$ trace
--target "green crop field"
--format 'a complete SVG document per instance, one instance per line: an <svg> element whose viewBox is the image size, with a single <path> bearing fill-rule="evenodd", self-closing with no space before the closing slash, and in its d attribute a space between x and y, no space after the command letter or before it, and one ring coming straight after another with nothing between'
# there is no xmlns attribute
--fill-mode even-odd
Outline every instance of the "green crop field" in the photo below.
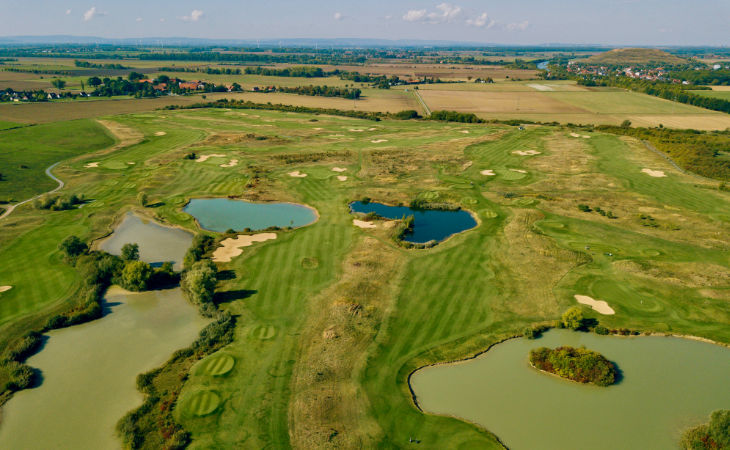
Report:
<svg viewBox="0 0 730 450"><path fill-rule="evenodd" d="M727 100L730 100L730 90L692 90L691 93L699 95Z"/></svg>
<svg viewBox="0 0 730 450"><path fill-rule="evenodd" d="M61 160L53 173L66 183L60 194L83 194L92 201L79 209L51 212L23 204L0 222L0 284L13 287L0 295L0 344L5 344L62 308L81 277L63 261L57 243L73 233L88 242L106 235L118 218L131 211L199 233L198 224L181 209L193 197L231 197L257 201L284 201L310 205L320 214L316 223L298 229L276 231L277 238L245 247L241 255L219 265L216 304L236 317L234 341L174 377L185 382L174 405L174 417L192 436L191 448L353 448L406 447L414 437L426 448L503 448L490 431L454 418L425 414L414 405L408 375L421 366L473 356L507 337L521 334L526 326L556 320L565 309L575 305L606 328L693 335L730 344L730 193L717 190L718 183L678 172L669 162L632 139L565 128L530 125L523 128L495 125L386 120L375 121L323 115L220 108L210 109L133 112L89 120L62 121L0 131L0 165L8 180L0 182L0 198L23 199L55 187L42 171ZM390 204L407 204L416 199L457 205L474 213L479 225L429 249L407 249L394 242L388 220L375 220L372 230L355 227L347 203L364 197ZM542 92L516 82L516 91L544 96L573 108L616 114L685 114L690 107L624 92L574 91L570 84L559 83L554 92ZM603 316L573 299L577 293L606 301L617 313ZM382 103L407 96L395 88L382 94ZM146 193L153 207L142 208L136 199L139 192ZM190 153L219 156L201 162L184 157ZM0 387L8 376L0 371ZM289 176L296 170L307 177Z"/></svg>

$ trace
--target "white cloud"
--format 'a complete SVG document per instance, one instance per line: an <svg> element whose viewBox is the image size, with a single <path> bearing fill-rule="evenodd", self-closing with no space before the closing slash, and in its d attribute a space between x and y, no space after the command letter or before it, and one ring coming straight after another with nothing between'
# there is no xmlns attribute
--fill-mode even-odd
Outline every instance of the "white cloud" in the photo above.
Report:
<svg viewBox="0 0 730 450"><path fill-rule="evenodd" d="M66 15L70 15L72 11L71 9L67 9L65 13Z"/></svg>
<svg viewBox="0 0 730 450"><path fill-rule="evenodd" d="M335 20L339 21L344 19L346 17L340 12L335 12L333 15L334 20Z"/></svg>
<svg viewBox="0 0 730 450"><path fill-rule="evenodd" d="M160 17L159 22L165 22L166 19L165 18L161 18Z"/></svg>
<svg viewBox="0 0 730 450"><path fill-rule="evenodd" d="M104 12L99 11L95 6L93 6L83 14L83 20L85 21L89 21L97 17L103 16L107 14Z"/></svg>
<svg viewBox="0 0 730 450"><path fill-rule="evenodd" d="M196 9L191 12L189 16L186 16L180 17L181 20L191 22L196 22L203 17L204 17L204 12Z"/></svg>
<svg viewBox="0 0 730 450"><path fill-rule="evenodd" d="M414 22L422 20L426 17L427 12L424 8L423 10L410 10L403 16L403 20L406 21L410 22Z"/></svg>
<svg viewBox="0 0 730 450"><path fill-rule="evenodd" d="M136 20L136 22L141 22L144 20L140 17L138 17L134 20Z"/></svg>
<svg viewBox="0 0 730 450"><path fill-rule="evenodd" d="M436 11L429 11L425 9L417 10L410 10L403 16L403 20L410 22L417 22L421 21L432 24L438 24L447 22L451 22L459 16L462 12L462 8L458 6L448 3L441 3L436 6Z"/></svg>
<svg viewBox="0 0 730 450"><path fill-rule="evenodd" d="M510 23L506 25L506 29L509 31L522 31L526 30L529 26L529 23L526 19L525 21L513 23Z"/></svg>
<svg viewBox="0 0 730 450"><path fill-rule="evenodd" d="M391 15L387 15L383 18L386 20L391 20L393 16Z"/></svg>
<svg viewBox="0 0 730 450"><path fill-rule="evenodd" d="M485 12L476 17L472 18L466 20L466 24L470 26L483 27L487 29L491 28L495 25L496 21L489 18L488 14Z"/></svg>

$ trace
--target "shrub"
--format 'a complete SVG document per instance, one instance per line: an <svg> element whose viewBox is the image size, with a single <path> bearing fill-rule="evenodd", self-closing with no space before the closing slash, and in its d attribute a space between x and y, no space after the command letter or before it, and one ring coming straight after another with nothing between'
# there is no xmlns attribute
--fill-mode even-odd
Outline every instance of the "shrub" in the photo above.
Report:
<svg viewBox="0 0 730 450"><path fill-rule="evenodd" d="M599 325L594 328L594 332L597 334L602 335L607 335L609 334L609 330L606 327Z"/></svg>
<svg viewBox="0 0 730 450"><path fill-rule="evenodd" d="M200 310L203 315L210 317L215 310L214 304L212 305L215 287L217 280L217 269L214 263L209 260L202 260L194 263L190 269L183 273L181 280L181 288L189 300L200 307Z"/></svg>

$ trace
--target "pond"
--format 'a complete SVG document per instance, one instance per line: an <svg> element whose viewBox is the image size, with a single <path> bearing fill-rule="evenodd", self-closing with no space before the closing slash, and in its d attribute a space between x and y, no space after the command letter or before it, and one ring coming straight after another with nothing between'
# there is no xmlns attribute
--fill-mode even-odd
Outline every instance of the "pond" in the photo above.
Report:
<svg viewBox="0 0 730 450"><path fill-rule="evenodd" d="M537 340L513 339L497 345L478 358L458 363L420 369L411 376L411 384L419 405L426 412L459 417L478 424L495 434L511 449L668 449L677 448L683 429L706 421L710 411L730 407L730 349L720 346L692 340L672 337L646 337L624 338L553 329ZM578 384L539 372L528 365L528 354L531 349L543 346L553 348L562 345L583 346L599 352L618 365L624 377L617 385L606 387Z"/></svg>
<svg viewBox="0 0 730 450"><path fill-rule="evenodd" d="M131 293L114 286L106 293L103 304L104 316L95 321L46 333L43 350L28 359L27 363L40 371L42 381L38 387L16 393L3 408L0 429L0 448L15 449L46 448L89 448L102 449L121 448L121 443L115 435L116 422L127 412L141 405L143 397L136 387L136 375L162 365L175 351L191 344L208 321L200 316L195 307L185 300L179 288L138 293ZM150 222L143 225L136 216L127 215L110 239L115 245L107 243L109 249L120 248L124 242L140 243L140 254L148 261L173 261L179 263L191 240L191 234ZM143 230L137 234L129 230Z"/></svg>
<svg viewBox="0 0 730 450"><path fill-rule="evenodd" d="M290 203L254 203L241 200L222 198L208 198L206 199L193 199L185 206L184 211L196 218L202 228L211 231L224 232L230 229L237 231L242 231L247 228L254 230L261 230L276 226L281 228L306 226L315 222L318 217L316 210L307 206Z"/></svg>
<svg viewBox="0 0 730 450"><path fill-rule="evenodd" d="M139 244L140 259L154 266L158 266L165 262L174 262L174 270L182 270L182 263L185 253L192 243L193 235L185 230L162 225L150 220L145 220L129 211L110 236L102 240L99 244L100 249L115 255L120 255L122 246L128 243L135 243Z"/></svg>
<svg viewBox="0 0 730 450"><path fill-rule="evenodd" d="M351 212L367 214L373 212L382 217L389 219L398 219L412 215L414 219L413 232L404 236L404 240L413 243L425 243L431 241L442 241L455 234L476 227L478 223L471 214L464 210L448 211L415 209L403 206L393 206L372 202L364 203L360 201L350 203Z"/></svg>

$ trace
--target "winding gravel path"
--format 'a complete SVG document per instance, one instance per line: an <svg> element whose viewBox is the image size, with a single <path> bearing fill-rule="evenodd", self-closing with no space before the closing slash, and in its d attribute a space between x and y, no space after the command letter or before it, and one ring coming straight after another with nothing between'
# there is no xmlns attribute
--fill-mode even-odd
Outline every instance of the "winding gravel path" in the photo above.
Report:
<svg viewBox="0 0 730 450"><path fill-rule="evenodd" d="M16 207L20 206L41 197L41 196L54 193L64 187L64 182L52 174L50 171L63 161L60 161L55 163L48 167L45 171L46 175L58 183L58 186L51 190L37 195L33 197L17 203L12 205L7 206L6 211L0 216L0 220L4 219L12 213Z"/></svg>

